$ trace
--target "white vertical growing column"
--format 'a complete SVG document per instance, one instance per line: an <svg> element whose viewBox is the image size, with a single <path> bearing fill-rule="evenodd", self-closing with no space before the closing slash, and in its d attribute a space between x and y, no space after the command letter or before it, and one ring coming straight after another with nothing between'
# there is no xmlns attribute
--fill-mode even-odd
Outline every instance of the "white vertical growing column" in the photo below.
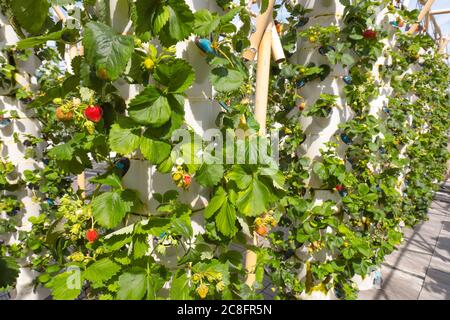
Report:
<svg viewBox="0 0 450 320"><path fill-rule="evenodd" d="M37 137L40 135L40 123L34 117L34 113L23 103L15 99L1 95L0 98L0 110L5 113L5 118L15 113L17 118L12 120L9 126L0 129L0 134L1 146L0 155L2 159L7 159L15 165L17 179L26 170L34 170L41 167L41 164L34 159L25 157L25 148L20 142L16 143L13 137L14 133L18 133L20 138L23 134L27 134ZM37 276L36 272L24 266L29 263L29 258L24 258L21 262L20 274L17 280L17 284L11 295L13 299L42 299L49 295L49 291L41 287L34 290L33 279ZM33 200L34 192L28 189L21 189L21 191L15 192L11 192L3 191L5 196L13 195L24 204L20 214L21 216L21 223L20 230L31 230L31 223L27 220L32 216L37 216L40 212L40 205ZM18 63L17 68L21 72L15 76L19 86L27 88L32 87L33 78L32 75L39 63L35 56L31 56L28 61ZM15 44L19 39L6 18L0 14L0 48ZM17 234L11 234L8 239L1 239L7 241L8 245L18 242ZM38 156L42 154L43 144L38 144L35 148ZM0 213L2 216L6 213Z"/></svg>
<svg viewBox="0 0 450 320"><path fill-rule="evenodd" d="M328 58L318 53L318 45L312 45L308 42L304 42L300 38L299 50L296 56L296 62L305 66L312 62L317 66L324 64L331 66L331 71L327 78L322 81L316 80L309 82L298 92L305 100L307 108L316 102L322 93L338 96L337 107L333 108L331 114L326 118L311 117L301 116L300 121L307 137L300 150L300 154L309 158L313 161L320 161L321 151L327 142L334 140L334 136L340 124L349 121L353 116L354 112L347 106L344 91L345 83L342 78L348 74L349 70L341 65L330 65ZM325 27L332 25L342 28L344 7L339 1L317 0L299 1L304 7L312 10L308 24L302 28L306 28L317 25ZM370 114L376 117L380 117L381 111L389 99L392 89L389 83L384 83L379 74L379 66L389 62L383 55L374 63L372 71L375 83L379 88L379 96L370 102ZM340 203L340 196L336 193L325 190L315 190L321 187L321 180L310 170L311 176L307 183L314 191L314 200L318 205L327 200L331 200ZM395 45L395 29L389 24L390 18L387 8L379 11L375 18L375 24L383 26L389 32L389 38L384 41L384 50L391 48ZM374 278L380 276L378 269L365 277L355 276L353 280L360 290L372 289L374 285ZM320 292L314 292L310 295L303 295L303 299L329 299L330 297ZM331 257L325 252L318 256L309 257L314 261L325 260ZM344 148L339 148L339 154L343 155ZM304 269L300 276L306 275Z"/></svg>
<svg viewBox="0 0 450 320"><path fill-rule="evenodd" d="M320 160L321 156L320 150L324 148L326 143L331 140L338 129L339 124L350 120L353 114L350 108L346 106L343 88L345 84L342 79L348 72L340 65L334 65L329 75L322 82L318 79L308 82L297 92L303 97L306 104L306 110L318 100L321 94L328 94L337 96L337 106L333 108L329 116L324 118L300 116L300 122L306 135L306 139L301 146L299 152L301 156L305 156L314 161ZM332 25L342 28L342 16L345 8L339 1L327 0L306 0L298 2L308 9L314 10L309 15L309 21L301 30L317 25L324 27ZM324 64L330 65L327 57L318 53L318 46L299 38L297 46L298 50L295 59L297 64L306 65L313 63L317 66ZM339 195L328 190L315 190L314 199L317 206L327 200L340 201ZM308 248L302 247L296 253L311 261L325 261L331 257L328 253L323 251L311 256L306 253ZM314 291L308 294L303 292L301 298L305 300L331 300L331 292ZM321 181L314 174L311 167L309 180L305 182L313 189L320 189ZM299 278L306 277L306 268L300 271Z"/></svg>
<svg viewBox="0 0 450 320"><path fill-rule="evenodd" d="M319 98L321 94L328 94L338 96L337 107L333 108L331 114L326 118L310 117L302 116L300 121L307 137L300 150L301 155L309 158L314 161L320 159L321 155L320 151L328 141L330 141L338 128L339 124L345 122L351 118L353 112L346 106L343 89L345 85L342 79L348 72L340 65L335 65L327 78L322 81L318 80L307 82L305 86L299 90L299 94L305 99L306 108L310 107ZM317 25L325 27L332 25L342 27L342 18L344 7L339 1L321 0L307 0L301 2L305 8L312 9L308 24L303 27L303 29ZM300 38L298 46L299 50L296 56L296 62L303 65L307 65L312 62L317 66L324 64L329 65L328 57L318 54L318 47ZM332 193L327 191L317 190L316 195L317 199L325 200L329 199L338 200ZM313 173L307 183L313 188L319 188L321 183Z"/></svg>
<svg viewBox="0 0 450 320"><path fill-rule="evenodd" d="M194 42L195 37L193 35L187 40L176 45L177 56L186 60L192 65L195 72L195 83L187 92L187 96L185 100L185 116L186 124L192 128L196 134L201 135L208 129L215 127L215 119L220 110L219 105L211 100L214 94L212 87L209 81L209 67ZM156 208L157 202L153 197L153 193L163 193L168 190L176 188L169 175L158 173L155 166L150 165L146 160L132 159L130 168L123 180L125 187L139 191L141 199L150 211ZM123 32L129 28L128 22L128 6L126 0L110 0L111 17L113 26L118 32ZM194 209L200 209L206 206L207 202L208 190L193 182L188 191L180 191L180 200L190 203ZM119 81L115 84L119 89L122 95L128 102L136 96L142 88L141 86L131 85ZM193 12L203 9L218 11L214 1L200 0L187 0L186 2ZM196 213L192 218L194 233L201 232L203 228L203 213Z"/></svg>

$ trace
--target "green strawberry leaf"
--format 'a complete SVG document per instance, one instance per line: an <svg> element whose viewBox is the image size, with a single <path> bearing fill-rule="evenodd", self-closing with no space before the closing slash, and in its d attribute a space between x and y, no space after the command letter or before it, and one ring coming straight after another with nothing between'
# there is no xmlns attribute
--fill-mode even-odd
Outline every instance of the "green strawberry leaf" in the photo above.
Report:
<svg viewBox="0 0 450 320"><path fill-rule="evenodd" d="M112 125L109 135L109 145L112 151L117 152L121 154L127 154L137 149L139 145L141 129L132 120L128 118L120 118L118 122Z"/></svg>
<svg viewBox="0 0 450 320"><path fill-rule="evenodd" d="M19 274L19 270L20 266L17 263L15 258L6 256L1 256L0 259L0 289L5 288L14 284Z"/></svg>
<svg viewBox="0 0 450 320"><path fill-rule="evenodd" d="M38 34L42 29L47 19L50 6L50 3L46 0L14 0L10 2L12 11L14 16L22 27L27 31L32 34Z"/></svg>
<svg viewBox="0 0 450 320"><path fill-rule="evenodd" d="M237 206L239 211L243 214L247 216L256 216L262 213L266 210L271 197L270 192L266 185L256 178L252 182L247 189L238 193Z"/></svg>
<svg viewBox="0 0 450 320"><path fill-rule="evenodd" d="M114 262L109 258L105 258L98 260L86 268L85 272L83 274L84 278L94 283L94 287L98 287L102 285L106 281L110 279L119 272L121 268L118 264Z"/></svg>
<svg viewBox="0 0 450 320"><path fill-rule="evenodd" d="M168 91L172 93L182 93L191 86L195 78L195 74L190 64L184 60L180 59L175 59L163 64L158 64L153 75L154 79L160 83L168 87Z"/></svg>
<svg viewBox="0 0 450 320"><path fill-rule="evenodd" d="M184 1L180 0L167 0L167 8L169 12L169 18L168 23L166 23L159 34L159 38L162 44L167 47L171 46L182 40L187 39L190 34L192 33L194 20L194 16L188 5Z"/></svg>
<svg viewBox="0 0 450 320"><path fill-rule="evenodd" d="M85 49L85 55L88 63L95 68L98 76L104 80L115 80L123 73L134 50L134 42L132 37L118 34L110 27L102 23L91 21L86 24L85 32L83 40L83 44Z"/></svg>
<svg viewBox="0 0 450 320"><path fill-rule="evenodd" d="M129 103L129 116L139 124L150 125L154 127L160 127L169 121L172 112L167 97L163 96L159 90L155 87L151 85L147 87Z"/></svg>
<svg viewBox="0 0 450 320"><path fill-rule="evenodd" d="M210 75L210 79L215 89L219 92L226 92L233 91L239 89L244 82L244 77L241 72L223 67L219 67L212 70Z"/></svg>
<svg viewBox="0 0 450 320"><path fill-rule="evenodd" d="M158 35L161 29L165 26L169 20L170 16L170 12L168 7L161 1L136 0L136 11L137 15L136 24L136 31L139 35L149 31L153 34Z"/></svg>
<svg viewBox="0 0 450 320"><path fill-rule="evenodd" d="M146 281L146 273L144 269L139 267L135 267L122 274L119 278L118 285L119 283L119 289L117 293L117 298L121 300L141 300L144 296L146 292L147 288Z"/></svg>
<svg viewBox="0 0 450 320"><path fill-rule="evenodd" d="M93 214L97 222L102 226L108 228L114 228L120 223L125 216L127 212L129 212L136 207L138 200L137 194L131 190L124 190L123 192L119 191L106 192L96 197L92 200Z"/></svg>
<svg viewBox="0 0 450 320"><path fill-rule="evenodd" d="M210 33L214 32L221 22L221 18L216 15L218 14L212 14L209 10L205 9L198 10L200 11L195 12L194 33L200 36L204 37L209 36Z"/></svg>
<svg viewBox="0 0 450 320"><path fill-rule="evenodd" d="M150 138L143 134L140 141L140 149L145 158L152 164L158 165L162 162L169 157L172 149L171 145L165 142L157 140Z"/></svg>
<svg viewBox="0 0 450 320"><path fill-rule="evenodd" d="M179 271L175 274L171 284L170 294L169 294L171 299L174 300L191 300L192 298L190 291L191 290L189 282L190 282L185 271L183 270L177 270Z"/></svg>
<svg viewBox="0 0 450 320"><path fill-rule="evenodd" d="M61 273L53 277L50 281L44 285L52 290L52 297L56 300L73 300L79 296L81 292L82 284L82 277L77 270L73 270Z"/></svg>
<svg viewBox="0 0 450 320"><path fill-rule="evenodd" d="M89 180L91 183L95 183L102 184L110 186L114 188L120 189L122 188L122 184L121 180L117 175L113 173L106 176L101 176L92 178Z"/></svg>
<svg viewBox="0 0 450 320"><path fill-rule="evenodd" d="M236 218L236 211L233 205L228 202L229 201L224 201L222 206L215 217L217 229L223 234L230 237L234 235L237 231L236 224L235 226Z"/></svg>
<svg viewBox="0 0 450 320"><path fill-rule="evenodd" d="M223 188L221 186L216 192L209 202L208 205L205 209L204 213L204 217L207 219L211 217L216 212L220 209L227 198L227 196Z"/></svg>
<svg viewBox="0 0 450 320"><path fill-rule="evenodd" d="M204 163L196 173L195 178L198 183L203 186L210 187L214 186L215 185L220 182L223 177L224 173L224 168L222 164L210 164Z"/></svg>

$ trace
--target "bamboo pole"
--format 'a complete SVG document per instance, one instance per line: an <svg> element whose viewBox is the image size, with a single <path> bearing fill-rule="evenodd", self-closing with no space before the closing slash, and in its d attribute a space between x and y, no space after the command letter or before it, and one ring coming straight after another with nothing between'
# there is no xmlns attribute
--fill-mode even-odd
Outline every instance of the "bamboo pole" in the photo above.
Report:
<svg viewBox="0 0 450 320"><path fill-rule="evenodd" d="M266 123L267 104L268 98L269 83L270 69L271 58L272 36L273 24L274 23L270 22L266 29L259 47L258 58L256 81L255 113L255 117L260 126L260 135L265 135L266 131L265 127Z"/></svg>
<svg viewBox="0 0 450 320"><path fill-rule="evenodd" d="M259 15L256 20L256 29L254 33L250 37L250 46L245 51L244 49L243 58L249 61L253 61L254 60L259 47L263 36L268 25L272 19L273 11L273 7L276 0L268 0L268 7L264 13Z"/></svg>
<svg viewBox="0 0 450 320"><path fill-rule="evenodd" d="M266 28L259 46L257 61L256 89L255 110L255 117L260 126L259 134L263 136L266 134L266 120L268 96L270 70L272 43L272 36L273 24L271 20ZM249 286L252 287L256 279L255 270L257 262L257 256L255 252L247 248L245 260L245 268L247 272L247 278L245 283ZM253 238L248 238L246 242L250 245L257 246L257 236L255 232L253 234Z"/></svg>
<svg viewBox="0 0 450 320"><path fill-rule="evenodd" d="M448 36L445 38L441 38L440 40L439 49L439 53L441 54L445 53L447 46L450 40L450 37Z"/></svg>
<svg viewBox="0 0 450 320"><path fill-rule="evenodd" d="M422 10L419 15L417 21L417 23L413 24L409 30L408 31L409 34L412 34L416 32L418 28L419 24L425 17L428 13L430 11L431 7L435 1L436 0L428 0L424 6L423 6Z"/></svg>
<svg viewBox="0 0 450 320"><path fill-rule="evenodd" d="M425 32L427 32L429 27L430 21L430 14L427 14L425 18L424 29Z"/></svg>
<svg viewBox="0 0 450 320"><path fill-rule="evenodd" d="M59 19L64 22L66 19L66 18L62 10L59 6L55 6L56 5L52 6L52 7L56 14Z"/></svg>
<svg viewBox="0 0 450 320"><path fill-rule="evenodd" d="M272 19L272 28L271 32L272 38L271 45L273 58L276 63L280 63L286 60L286 58L284 52L279 35L276 28L275 24Z"/></svg>
<svg viewBox="0 0 450 320"><path fill-rule="evenodd" d="M439 36L439 38L442 38L442 33L441 29L434 16L430 16L430 20L433 24L435 31Z"/></svg>
<svg viewBox="0 0 450 320"><path fill-rule="evenodd" d="M435 10L430 12L430 15L435 15L446 14L450 14L450 9L444 9L440 10Z"/></svg>

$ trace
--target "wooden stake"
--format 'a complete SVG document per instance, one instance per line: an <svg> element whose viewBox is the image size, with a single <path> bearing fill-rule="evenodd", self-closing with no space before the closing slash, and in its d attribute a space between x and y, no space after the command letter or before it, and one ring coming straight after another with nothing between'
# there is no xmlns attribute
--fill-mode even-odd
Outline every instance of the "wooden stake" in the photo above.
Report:
<svg viewBox="0 0 450 320"><path fill-rule="evenodd" d="M431 7L435 1L436 0L428 0L427 2L422 9L418 17L417 23L414 24L411 27L408 31L409 34L412 34L416 32L418 28L419 24L424 18L428 13L430 11Z"/></svg>
<svg viewBox="0 0 450 320"><path fill-rule="evenodd" d="M445 37L447 38L442 38L440 39L439 48L439 53L441 54L445 53L447 46L450 40L449 36Z"/></svg>
<svg viewBox="0 0 450 320"><path fill-rule="evenodd" d="M424 28L425 32L427 32L429 27L430 21L430 14L427 14L425 18Z"/></svg>
<svg viewBox="0 0 450 320"><path fill-rule="evenodd" d="M432 23L434 27L435 33L435 34L439 35L439 38L442 38L442 33L441 29L434 16L430 16L430 20Z"/></svg>
<svg viewBox="0 0 450 320"><path fill-rule="evenodd" d="M271 21L266 28L259 46L258 56L256 87L255 117L260 126L259 134L263 137L266 133L266 120L268 96L270 69L271 57L272 37L273 23ZM255 252L249 249L246 251L245 262L245 268L247 272L247 278L245 283L249 286L252 287L256 279L255 270L257 262L257 256ZM257 236L254 231L253 238L247 238L247 244L255 246L257 245Z"/></svg>
<svg viewBox="0 0 450 320"><path fill-rule="evenodd" d="M442 10L435 10L430 12L431 15L449 14L450 14L450 9L444 9Z"/></svg>
<svg viewBox="0 0 450 320"><path fill-rule="evenodd" d="M269 84L270 68L271 58L272 36L272 29L274 23L270 22L266 29L259 47L256 80L255 117L258 122L260 126L260 135L265 135L266 131L266 119L267 107Z"/></svg>
<svg viewBox="0 0 450 320"><path fill-rule="evenodd" d="M271 32L272 36L272 41L271 45L272 49L272 53L274 60L276 63L280 63L286 60L286 59L280 38L275 25L272 20L272 28Z"/></svg>
<svg viewBox="0 0 450 320"><path fill-rule="evenodd" d="M66 18L62 10L59 6L52 6L52 7L56 14L59 19L64 22L65 20L66 22Z"/></svg>
<svg viewBox="0 0 450 320"><path fill-rule="evenodd" d="M243 58L249 61L253 61L258 51L259 46L266 29L269 23L271 22L273 13L273 7L276 0L268 0L268 7L264 13L259 15L256 20L256 29L254 33L250 37L250 47L245 50L243 54Z"/></svg>

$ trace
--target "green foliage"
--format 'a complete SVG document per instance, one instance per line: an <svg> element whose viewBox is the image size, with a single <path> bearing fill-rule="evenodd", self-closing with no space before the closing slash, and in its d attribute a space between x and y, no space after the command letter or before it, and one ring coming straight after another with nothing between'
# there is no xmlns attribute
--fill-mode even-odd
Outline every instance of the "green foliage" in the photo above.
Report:
<svg viewBox="0 0 450 320"><path fill-rule="evenodd" d="M282 24L281 39L287 57L306 48L298 47L299 37L305 37L330 65L285 63L271 66L266 129L280 128L279 164L257 150L256 141L270 148L268 137L256 134L261 129L253 114L254 75L240 55L248 45L252 19L246 7L227 0L216 1L225 12L213 13L203 9L193 13L183 0L128 1L134 31L129 35L118 34L111 25L103 2L93 11L94 0L84 2L90 13L83 12L80 31L69 32L61 23L55 25L48 19L50 1L1 1L10 21L31 35L16 43L18 49L31 48L45 62L36 73L39 88L34 92L15 87L13 60L24 59L30 54L12 50L0 63L0 84L17 98L31 97L33 109L42 126L43 138L13 136L18 144L25 137L33 146L46 140L43 153L32 154L46 166L25 172L12 184L17 169L11 158L0 160L0 189L10 192L28 187L34 194L33 201L40 204L40 215L29 218L33 229L24 232L14 213L23 209L23 204L13 196L1 195L0 235L15 233L19 243L0 245L0 290L13 288L22 257L31 256L31 268L41 273L36 281L51 289L54 299L76 299L86 287L87 299L260 299L259 290L267 277L272 283L277 299L301 299L310 292L335 290L343 299L355 299L358 293L351 278L374 271L402 240L401 224L411 226L424 219L437 186L444 177L449 156L446 148L449 123L448 68L441 55L435 53L434 43L427 35L410 36L374 23L373 16L387 3L378 1L340 1L345 5L344 26L302 25L311 11L284 1L276 9L290 12ZM223 108L216 120L222 137L233 137L233 157L244 161L223 162L231 146L203 153L200 147L208 144L189 127L189 135L197 141L171 139L178 128L187 127L184 117L185 93L195 82L194 68L178 55L175 45L193 35L210 40L212 52L204 57L210 69L209 81L216 91L214 98ZM300 116L327 117L338 104L337 96L322 93L317 101L305 108L302 85L307 84L312 88L333 75L332 70L341 70L343 65L353 80L345 86L338 111L350 116L313 161L303 156L302 143L311 136L301 125ZM127 170L125 156L133 165L152 166L151 189L163 178L175 182L165 193L154 193L149 205L141 203L140 195L121 181ZM246 286L242 252L230 250L230 244L240 244L258 255L253 287ZM90 179L94 189L73 191L71 178L96 164L103 163L104 173ZM86 54L72 59L72 71L60 70L64 45L82 41ZM383 109L375 112L372 103L386 83L393 89ZM185 195L186 191L197 192L199 186L211 196L205 207ZM97 123L83 115L88 105L99 105L103 114ZM125 82L141 89L130 101L118 89ZM418 12L389 9L409 22L414 22ZM248 245L256 231L270 246ZM395 34L399 42L397 47L384 48L385 40ZM191 59L203 57L192 43L186 52ZM382 56L392 59L374 71L375 62ZM368 29L378 32L375 39L365 39L362 33ZM99 237L91 242L85 234L93 228ZM316 203L317 191L330 197ZM57 42L57 48L44 46L49 39ZM247 130L245 140L234 130ZM0 114L15 121L17 114ZM261 11L266 11L268 1L263 1ZM208 162L191 162L202 157Z"/></svg>
<svg viewBox="0 0 450 320"><path fill-rule="evenodd" d="M99 22L89 22L86 26L86 28L83 40L87 62L92 66L93 66L99 78L106 80L116 80L123 72L130 58L133 51L133 41L132 37L117 34L113 29Z"/></svg>
<svg viewBox="0 0 450 320"><path fill-rule="evenodd" d="M14 16L22 27L28 32L32 34L38 34L42 29L47 19L50 6L49 0L13 0L10 5Z"/></svg>

